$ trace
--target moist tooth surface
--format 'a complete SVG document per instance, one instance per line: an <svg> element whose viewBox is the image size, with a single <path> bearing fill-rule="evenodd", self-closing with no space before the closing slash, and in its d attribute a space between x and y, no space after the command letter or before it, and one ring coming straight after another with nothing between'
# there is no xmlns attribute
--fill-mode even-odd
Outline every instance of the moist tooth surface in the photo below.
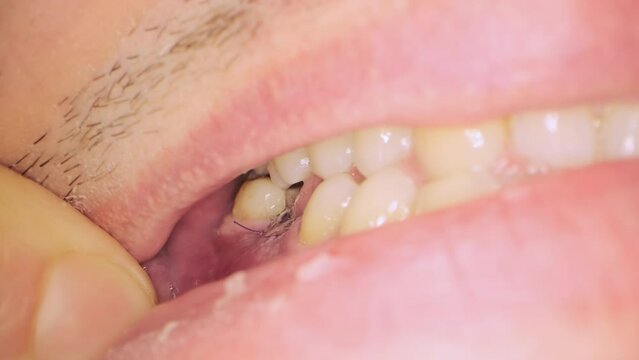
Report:
<svg viewBox="0 0 639 360"><path fill-rule="evenodd" d="M531 112L514 115L511 120L511 132L514 151L519 155L536 164L553 168L565 168L583 166L591 163L595 160L596 144L596 119L592 111L586 108L578 108L568 110Z"/></svg>
<svg viewBox="0 0 639 360"><path fill-rule="evenodd" d="M604 108L603 115L604 119L601 129L601 145L602 157L605 159L622 159L639 156L639 105L612 105Z"/></svg>
<svg viewBox="0 0 639 360"><path fill-rule="evenodd" d="M366 179L353 194L350 204L345 213L340 230L340 235L351 234L363 230L379 227L387 223L404 220L410 215L416 191L416 186L412 178L399 168L392 167L383 170Z"/></svg>
<svg viewBox="0 0 639 360"><path fill-rule="evenodd" d="M376 126L329 138L276 157L265 166L255 168L248 176L270 176L247 181L237 194L232 214L239 220L272 220L286 209L303 208L294 211L301 217L298 241L304 245L313 245L339 236L378 227L387 223L404 220L410 216L448 208L494 192L537 173L583 166L599 161L639 157L639 104L609 104L554 110L526 112L501 119L459 126L427 127ZM291 186L303 182L303 186Z"/></svg>
<svg viewBox="0 0 639 360"><path fill-rule="evenodd" d="M415 214L419 214L452 206L498 190L501 187L496 178L488 173L482 172L468 172L449 176L434 180L418 187L415 203Z"/></svg>
<svg viewBox="0 0 639 360"><path fill-rule="evenodd" d="M305 148L302 148L295 150L277 157L273 161L273 163L283 181L290 185L297 183L306 179L311 174L309 155Z"/></svg>
<svg viewBox="0 0 639 360"><path fill-rule="evenodd" d="M258 179L246 181L241 187L236 196L232 213L235 218L239 220L268 220L273 218L283 211L286 206L286 199L285 190L277 186L268 178L260 178Z"/></svg>
<svg viewBox="0 0 639 360"><path fill-rule="evenodd" d="M319 142L308 147L308 151L310 158L312 172L324 179L336 174L349 172L353 163L353 143L352 134L349 133L344 135L338 136Z"/></svg>
<svg viewBox="0 0 639 360"><path fill-rule="evenodd" d="M267 166L268 173L271 180L274 184L282 189L286 189L291 186L290 185L289 183L282 178L282 176L277 169L274 163L275 162L269 162Z"/></svg>
<svg viewBox="0 0 639 360"><path fill-rule="evenodd" d="M414 141L415 151L418 161L429 178L437 178L449 175L457 174L471 170L479 170L489 168L503 155L506 137L505 121L492 121L469 127L462 126L441 128L425 127L416 129L414 133Z"/></svg>
<svg viewBox="0 0 639 360"><path fill-rule="evenodd" d="M356 131L354 134L354 163L360 173L367 177L378 171L396 163L408 156L411 150L412 144L412 130L407 127L375 127Z"/></svg>
<svg viewBox="0 0 639 360"><path fill-rule="evenodd" d="M314 191L304 211L300 234L300 243L307 245L311 245L329 239L337 234L345 212L348 207L354 192L358 186L351 176L347 174L337 174L323 181Z"/></svg>

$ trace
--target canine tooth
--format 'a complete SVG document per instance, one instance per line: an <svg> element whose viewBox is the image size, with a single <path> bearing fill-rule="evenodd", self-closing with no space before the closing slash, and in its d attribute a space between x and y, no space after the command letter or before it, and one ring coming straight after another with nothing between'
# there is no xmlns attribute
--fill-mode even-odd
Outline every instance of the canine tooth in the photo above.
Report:
<svg viewBox="0 0 639 360"><path fill-rule="evenodd" d="M306 245L310 245L318 243L328 239L337 234L344 214L351 200L352 194L358 187L357 183L348 174L337 174L323 181L314 191L304 211L300 233L300 242Z"/></svg>
<svg viewBox="0 0 639 360"><path fill-rule="evenodd" d="M367 177L380 170L396 163L408 155L412 144L412 136L410 128L402 127L375 127L357 131L354 135L354 163L357 167L360 173Z"/></svg>
<svg viewBox="0 0 639 360"><path fill-rule="evenodd" d="M308 153L304 147L276 157L273 161L275 167L283 180L290 185L291 185L304 180L310 175L310 162Z"/></svg>
<svg viewBox="0 0 639 360"><path fill-rule="evenodd" d="M621 159L639 156L639 105L617 105L615 106L610 106L604 109L604 118L601 129L601 142L603 157L607 159Z"/></svg>
<svg viewBox="0 0 639 360"><path fill-rule="evenodd" d="M266 220L271 219L279 214L285 209L286 203L286 198L285 191L274 184L270 179L264 178L258 178L258 179L247 181L241 186L236 196L232 213L235 218L239 220Z"/></svg>
<svg viewBox="0 0 639 360"><path fill-rule="evenodd" d="M345 213L340 229L340 234L349 234L359 231L379 227L387 223L404 220L410 215L416 189L413 179L398 168L391 167L383 170L366 179L354 192L350 203Z"/></svg>
<svg viewBox="0 0 639 360"><path fill-rule="evenodd" d="M492 176L484 172L477 172L452 175L434 180L423 185L418 189L415 204L415 213L419 214L448 207L479 197L488 193L497 191L500 186L497 180Z"/></svg>
<svg viewBox="0 0 639 360"><path fill-rule="evenodd" d="M267 169L269 173L269 176L272 182L277 186L282 189L286 189L290 187L290 184L288 183L284 180L273 162L269 162L267 166Z"/></svg>
<svg viewBox="0 0 639 360"><path fill-rule="evenodd" d="M340 136L334 137L318 143L309 146L308 151L310 158L312 171L319 176L324 179L339 173L345 173L349 171L352 165L353 147L352 142L352 133Z"/></svg>
<svg viewBox="0 0 639 360"><path fill-rule="evenodd" d="M595 120L591 112L585 109L572 109L570 110L535 112L525 113L513 116L511 124L512 139L515 152L538 165L545 165L553 168L574 167L588 164L594 162L596 133Z"/></svg>
<svg viewBox="0 0 639 360"><path fill-rule="evenodd" d="M487 168L495 162L503 152L506 134L504 121L492 121L475 126L468 127L422 128L415 131L414 142L417 157L423 169L429 177L434 178L465 172L469 170L478 170Z"/></svg>

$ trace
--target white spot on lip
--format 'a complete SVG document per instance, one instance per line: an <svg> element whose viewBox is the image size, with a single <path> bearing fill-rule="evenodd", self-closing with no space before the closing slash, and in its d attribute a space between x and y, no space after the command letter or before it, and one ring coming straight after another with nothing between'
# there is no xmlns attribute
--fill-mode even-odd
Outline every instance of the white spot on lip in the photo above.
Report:
<svg viewBox="0 0 639 360"><path fill-rule="evenodd" d="M223 296L218 299L215 303L215 308L218 309L233 299L244 293L247 289L246 282L246 275L243 271L239 271L229 276L223 283L224 291Z"/></svg>
<svg viewBox="0 0 639 360"><path fill-rule="evenodd" d="M296 278L299 282L309 282L328 274L337 268L342 262L337 260L335 257L323 253L313 258L299 267L295 274Z"/></svg>
<svg viewBox="0 0 639 360"><path fill-rule="evenodd" d="M272 298L267 304L269 312L273 314L279 313L282 309L286 308L287 302L286 300L282 295Z"/></svg>
<svg viewBox="0 0 639 360"><path fill-rule="evenodd" d="M171 321L167 323L166 323L161 330L157 338L159 342L163 342L166 341L175 328L179 325L177 321Z"/></svg>
<svg viewBox="0 0 639 360"><path fill-rule="evenodd" d="M225 297L234 297L243 293L246 291L246 276L244 272L240 271L231 275L224 281Z"/></svg>

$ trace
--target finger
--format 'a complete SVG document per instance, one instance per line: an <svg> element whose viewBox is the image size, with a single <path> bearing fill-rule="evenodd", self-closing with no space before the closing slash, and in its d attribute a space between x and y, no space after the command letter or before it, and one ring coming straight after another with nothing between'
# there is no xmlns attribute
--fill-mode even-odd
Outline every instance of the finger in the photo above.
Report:
<svg viewBox="0 0 639 360"><path fill-rule="evenodd" d="M0 166L0 282L4 285L0 294L0 358L73 359L96 358L131 325L152 307L155 301L153 290L147 276L132 257L118 245L116 241L67 204L36 184Z"/></svg>

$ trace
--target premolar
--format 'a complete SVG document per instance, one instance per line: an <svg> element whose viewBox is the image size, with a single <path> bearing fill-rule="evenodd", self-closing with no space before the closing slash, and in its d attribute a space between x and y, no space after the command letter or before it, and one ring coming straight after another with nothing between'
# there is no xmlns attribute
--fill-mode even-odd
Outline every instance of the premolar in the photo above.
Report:
<svg viewBox="0 0 639 360"><path fill-rule="evenodd" d="M354 193L343 220L340 230L341 235L351 234L363 230L379 227L388 223L404 220L410 215L416 191L415 181L407 174L399 168L390 168L379 172L366 179Z"/></svg>
<svg viewBox="0 0 639 360"><path fill-rule="evenodd" d="M489 173L483 172L468 172L445 177L428 182L420 187L417 193L414 210L415 214L420 214L437 210L453 206L496 191L500 188L500 184L496 178Z"/></svg>
<svg viewBox="0 0 639 360"><path fill-rule="evenodd" d="M273 160L273 164L280 176L282 180L290 186L294 184L305 180L310 174L310 162L308 153L305 148L301 148L277 157Z"/></svg>
<svg viewBox="0 0 639 360"><path fill-rule="evenodd" d="M324 179L336 174L349 172L353 163L353 140L351 134L340 135L309 146L308 150L310 157L312 171L317 175Z"/></svg>
<svg viewBox="0 0 639 360"><path fill-rule="evenodd" d="M345 212L349 206L353 193L358 187L358 185L349 174L337 174L323 181L314 191L304 211L300 233L300 242L305 245L310 245L318 243L331 238L337 234Z"/></svg>
<svg viewBox="0 0 639 360"><path fill-rule="evenodd" d="M369 176L378 171L387 167L395 164L404 158L408 156L412 145L412 132L410 128L402 127L376 127L357 131L354 135L355 150L354 159L354 163L360 173L365 176Z"/></svg>

